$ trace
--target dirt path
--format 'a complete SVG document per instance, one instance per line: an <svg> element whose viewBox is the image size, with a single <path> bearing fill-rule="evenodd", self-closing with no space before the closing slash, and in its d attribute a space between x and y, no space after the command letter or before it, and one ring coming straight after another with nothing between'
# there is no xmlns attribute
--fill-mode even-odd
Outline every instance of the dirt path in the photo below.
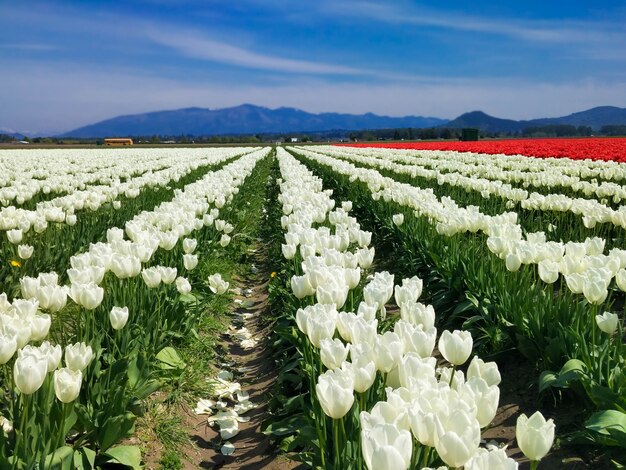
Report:
<svg viewBox="0 0 626 470"><path fill-rule="evenodd" d="M189 415L186 424L194 431L190 437L195 444L195 449L190 447L186 456L185 469L251 469L286 470L296 468L298 464L278 455L267 437L261 431L266 416L270 390L276 378L276 371L273 361L266 352L265 346L269 333L268 328L263 328L260 320L269 309L267 287L270 274L265 268L267 264L267 253L262 245L250 250L253 266L250 273L230 284L235 292L230 332L245 326L257 342L256 346L245 350L237 338L227 333L222 335L224 356L219 367L233 372L235 381L239 382L243 391L249 393L250 399L257 407L242 415L251 420L239 424L240 433L229 440L235 447L235 452L228 456L222 455L220 449L223 442L220 438L217 426L211 427L207 425L207 415Z"/></svg>

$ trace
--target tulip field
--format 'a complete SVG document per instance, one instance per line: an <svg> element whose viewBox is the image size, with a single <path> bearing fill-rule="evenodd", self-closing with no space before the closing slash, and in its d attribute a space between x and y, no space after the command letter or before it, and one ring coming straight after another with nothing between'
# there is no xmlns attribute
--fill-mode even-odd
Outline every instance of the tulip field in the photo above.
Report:
<svg viewBox="0 0 626 470"><path fill-rule="evenodd" d="M584 446L595 469L626 465L626 382L623 337L626 282L626 162L626 145L622 139L545 140L504 142L504 149L466 146L341 146L0 150L0 229L6 234L0 238L0 469L184 468L245 468L244 446L238 441L247 412L260 405L237 375L219 342L235 342L242 350L260 354L275 375L257 435L303 468L392 470L430 468L505 469L546 467L552 451L568 457ZM514 415L514 435L504 440L486 438L506 399L500 385L515 378L536 405ZM166 429L162 417L177 412L198 417L213 433L202 464L191 464L191 445L182 418ZM268 333L226 323L253 317L237 311L246 303L234 296L253 290L266 292L268 301L258 320ZM265 284L237 287L248 272L268 271ZM163 441L160 460L150 461L151 440ZM264 266L250 266L249 256L263 251ZM563 409L577 407L575 418L563 419Z"/></svg>

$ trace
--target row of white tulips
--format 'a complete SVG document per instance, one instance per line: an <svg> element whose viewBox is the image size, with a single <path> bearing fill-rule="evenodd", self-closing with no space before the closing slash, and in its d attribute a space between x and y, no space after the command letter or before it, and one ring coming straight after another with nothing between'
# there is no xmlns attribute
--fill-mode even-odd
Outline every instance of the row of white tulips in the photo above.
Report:
<svg viewBox="0 0 626 470"><path fill-rule="evenodd" d="M18 255L23 259L29 259L33 253L33 246L23 243L30 231L39 234L45 231L51 223L73 225L77 224L77 213L82 210L97 211L103 204L110 203L118 210L121 206L120 196L135 198L143 191L149 188L162 187L179 180L185 175L202 166L219 163L249 151L239 148L231 149L214 149L202 152L195 151L185 154L178 152L159 155L151 158L147 152L138 160L121 160L123 156L114 156L116 172L112 175L110 169L105 169L107 184L103 183L105 176L98 177L98 185L86 186L78 177L78 187L68 188L68 193L48 201L39 202L33 210L29 210L13 206L4 207L0 211L0 230L6 231L8 243L18 246ZM86 150L83 158L96 159L99 152ZM65 180L72 180L75 176L70 173L65 175ZM105 160L112 164L111 157ZM39 157L39 165L44 166ZM119 178L126 178L123 183Z"/></svg>
<svg viewBox="0 0 626 470"><path fill-rule="evenodd" d="M485 165L490 168L490 178L481 177L479 171L467 170L467 175L460 169L453 169L454 163L450 162L443 172L440 168L430 169L417 159L407 162L405 157L390 153L384 149L373 148L357 149L346 147L333 147L328 146L318 149L324 154L414 177L436 180L439 185L444 184L479 193L486 199L495 196L505 200L506 208L512 208L518 201L523 209L562 212L570 212L581 217L586 228L593 228L598 223L608 223L626 229L626 206L621 206L616 210L597 200L580 197L571 197L563 194L553 193L546 195L536 192L531 192L504 182L506 175L502 174L502 179L496 178L496 170L489 164L493 159L493 155L485 156ZM546 189L556 186L564 186L563 175L556 173L532 173L536 179L540 177ZM615 202L626 198L626 187L619 186L614 183L605 183L616 189L611 195L604 189L596 191L604 198L612 196ZM593 184L585 182L572 182L573 188L577 188L582 184ZM396 163L397 159L404 162ZM536 161L531 157L525 158Z"/></svg>
<svg viewBox="0 0 626 470"><path fill-rule="evenodd" d="M454 172L466 176L470 176L519 185L523 187L550 188L564 187L580 192L587 197L595 197L599 199L617 197L616 203L625 198L626 190L622 183L626 180L626 164L613 161L574 160L567 158L537 158L520 155L485 154L466 152L418 150L406 150L375 148L357 148L343 147L346 152L373 156L380 155L386 159L411 165L417 165L433 169L440 173Z"/></svg>
<svg viewBox="0 0 626 470"><path fill-rule="evenodd" d="M248 154L176 192L174 199L148 212L143 212L127 223L126 229L112 228L107 231L107 242L92 244L87 252L73 256L68 274L70 285L60 285L57 273L40 273L37 278L25 277L21 279L22 298L8 302L6 294L0 294L0 364L7 364L17 354L12 371L14 385L23 397L21 406L30 407L28 398L41 388L49 374L54 372L54 392L62 403L70 403L77 398L81 387L82 373L95 356L89 340L95 336L87 329L74 331L75 338L83 341L65 346L65 367L61 368L62 344L52 345L48 338L53 316L65 308L69 297L85 311L95 310L103 302L105 290L101 285L107 272L111 272L119 279L127 279L141 275L147 287L155 288L162 284L175 284L178 291L182 294L191 292L191 285L185 277L179 276L176 267L156 266L142 269L142 264L148 263L159 247L169 252L182 239L183 263L187 271L194 269L199 260L193 253L198 243L188 235L207 226L214 226L222 235L219 245L228 246L233 226L218 218L220 209L231 202L243 182L252 172L256 164L268 154L269 149L265 148ZM112 330L121 330L136 312L132 312L134 298L125 297L125 306L114 306L108 314ZM209 288L215 293L223 293L228 286L218 273L208 279ZM4 432L10 432L13 425L2 417ZM24 430L22 428L18 434L18 446ZM86 315L86 324L94 323Z"/></svg>
<svg viewBox="0 0 626 470"><path fill-rule="evenodd" d="M4 171L0 178L0 201L4 207L10 204L21 205L40 194L71 194L78 190L83 190L89 186L124 184L121 179L129 180L170 168L191 163L198 159L210 158L211 154L229 153L233 156L250 151L243 148L225 149L68 149L0 150L0 163Z"/></svg>
<svg viewBox="0 0 626 470"><path fill-rule="evenodd" d="M347 201L335 210L331 192L322 188L322 181L280 147L278 155L282 178L280 182L285 238L283 253L288 260L300 255L302 275L293 277L291 282L294 295L301 299L313 298L311 304L296 311L298 329L308 338L312 351L328 370L318 376L315 391L323 412L333 420L334 452L334 468L343 468L341 440L360 442L363 462L367 468L376 470L418 468L440 459L448 466L475 469L500 468L517 468L517 463L507 457L505 450L497 447L480 448L480 430L491 423L498 409L500 376L496 363L485 363L475 356L465 374L456 368L467 362L471 354L473 342L470 333L462 331L444 331L439 338L439 352L452 367L438 365L433 353L437 338L434 309L418 302L423 283L416 277L402 280L401 285L394 285L394 276L384 271L368 276L363 291L363 301L357 306L348 301L349 293L360 284L363 271L371 266L374 249L369 248L371 233L362 231L356 219L348 214L352 204ZM537 413L529 419L522 415L518 421L518 443L531 460L538 461L549 451L554 435L554 424ZM360 436L345 436L343 418L356 406L360 411ZM396 319L392 329L381 333L386 314L386 305L393 296L400 309L400 319ZM383 380L385 398L367 395L376 380ZM323 429L317 430L323 440Z"/></svg>
<svg viewBox="0 0 626 470"><path fill-rule="evenodd" d="M461 208L449 197L438 198L431 192L382 176L377 170L370 168L359 168L351 163L302 148L297 148L298 153L329 167L334 171L367 184L373 200L393 201L413 211L417 217L426 217L434 224L440 235L451 236L466 232L482 232L487 235L487 247L504 262L508 271L517 271L523 265L537 265L539 277L547 284L554 283L562 274L568 287L574 294L583 294L591 304L601 304L607 298L609 286L614 278L618 287L626 291L626 250L615 248L604 254L605 240L596 237L587 239L584 243L547 241L544 231L524 235L522 228L517 222L517 213L508 212L495 216L484 215L475 207ZM400 214L396 220L399 225L404 217Z"/></svg>

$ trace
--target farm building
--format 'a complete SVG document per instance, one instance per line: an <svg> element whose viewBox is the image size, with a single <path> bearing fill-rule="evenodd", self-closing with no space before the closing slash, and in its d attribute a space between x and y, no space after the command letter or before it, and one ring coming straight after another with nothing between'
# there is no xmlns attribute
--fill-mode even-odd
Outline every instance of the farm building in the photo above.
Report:
<svg viewBox="0 0 626 470"><path fill-rule="evenodd" d="M130 138L106 138L105 137L104 142L106 146L129 146L133 145L133 140Z"/></svg>

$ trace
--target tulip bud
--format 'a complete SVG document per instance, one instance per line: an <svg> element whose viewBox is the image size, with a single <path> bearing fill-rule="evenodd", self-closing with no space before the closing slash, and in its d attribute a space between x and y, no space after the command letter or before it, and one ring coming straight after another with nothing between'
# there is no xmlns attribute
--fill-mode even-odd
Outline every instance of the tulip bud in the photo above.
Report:
<svg viewBox="0 0 626 470"><path fill-rule="evenodd" d="M54 371L54 388L56 397L63 403L69 403L75 400L79 395L82 379L82 372L79 370L73 370L69 368L63 368Z"/></svg>

